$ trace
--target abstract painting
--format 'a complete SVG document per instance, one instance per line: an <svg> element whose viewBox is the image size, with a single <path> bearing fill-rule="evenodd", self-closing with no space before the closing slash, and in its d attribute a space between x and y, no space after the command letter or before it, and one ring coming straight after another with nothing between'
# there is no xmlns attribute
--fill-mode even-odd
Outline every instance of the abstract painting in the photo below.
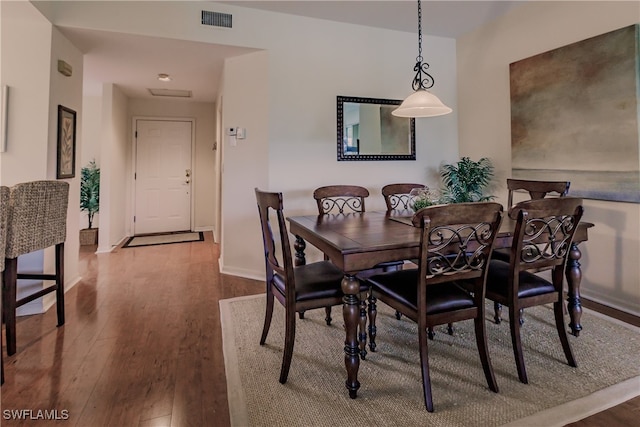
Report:
<svg viewBox="0 0 640 427"><path fill-rule="evenodd" d="M569 196L624 202L640 202L640 160L639 115L640 79L638 67L640 63L639 34L640 25L636 24L518 61L510 64L512 159L512 177L518 179L571 181Z"/></svg>

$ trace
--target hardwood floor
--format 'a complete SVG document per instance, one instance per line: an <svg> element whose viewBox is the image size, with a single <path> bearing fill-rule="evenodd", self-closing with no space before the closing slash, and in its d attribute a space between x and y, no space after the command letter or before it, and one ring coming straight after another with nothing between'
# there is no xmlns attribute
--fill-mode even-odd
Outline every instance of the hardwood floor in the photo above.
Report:
<svg viewBox="0 0 640 427"><path fill-rule="evenodd" d="M94 254L95 247L83 247L80 259L82 280L66 293L66 325L57 329L54 307L44 314L19 318L17 329L17 354L5 359L5 384L1 387L2 426L32 426L69 425L85 427L116 426L229 426L229 418L218 301L226 298L261 293L265 290L262 282L218 274L218 245L214 244L211 233L205 233L205 242L118 249L109 254ZM632 425L640 416L640 397L571 425L579 427L611 427ZM33 419L44 414L40 410L59 417L57 422ZM32 411L19 413L31 419L19 420L14 417L22 410Z"/></svg>

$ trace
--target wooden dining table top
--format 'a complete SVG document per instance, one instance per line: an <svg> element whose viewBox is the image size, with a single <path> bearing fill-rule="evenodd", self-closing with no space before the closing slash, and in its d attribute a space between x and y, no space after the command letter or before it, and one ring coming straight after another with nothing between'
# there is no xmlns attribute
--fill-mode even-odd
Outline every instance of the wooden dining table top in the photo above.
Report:
<svg viewBox="0 0 640 427"><path fill-rule="evenodd" d="M305 240L323 252L339 267L346 273L353 273L371 268L382 262L419 258L420 228L411 225L412 211L395 211L391 213L372 211L370 212L338 214L294 216L288 218L291 233ZM505 214L495 244L494 248L505 248L511 246L516 221ZM581 222L574 241L579 242L587 240L587 230L594 224Z"/></svg>

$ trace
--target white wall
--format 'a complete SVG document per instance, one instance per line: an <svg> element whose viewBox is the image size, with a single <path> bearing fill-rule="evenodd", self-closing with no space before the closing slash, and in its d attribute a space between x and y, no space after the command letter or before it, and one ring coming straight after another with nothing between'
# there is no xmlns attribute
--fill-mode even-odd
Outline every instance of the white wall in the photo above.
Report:
<svg viewBox="0 0 640 427"><path fill-rule="evenodd" d="M87 96L86 93L83 97L82 124L82 141L79 168L87 166L91 160L95 160L96 164L100 167L101 136L102 98L99 96ZM88 216L86 212L81 212L79 222L80 229L84 229L88 227ZM94 215L92 227L99 228L100 224L99 220L100 214L99 212Z"/></svg>
<svg viewBox="0 0 640 427"><path fill-rule="evenodd" d="M255 269L256 264L264 266L263 250L255 251L254 248L262 248L262 237L257 220L257 212L254 188L269 189L269 120L267 76L269 72L268 56L267 52L258 52L226 60L224 78L223 127L238 126L247 128L247 139L237 140L235 147L228 136L223 142L222 189L222 215L221 254L220 263L224 265L223 271L229 274L260 278L261 269Z"/></svg>
<svg viewBox="0 0 640 427"><path fill-rule="evenodd" d="M385 206L379 188L392 181L436 182L433 176L440 162L457 160L456 68L455 39L424 36L424 54L436 81L433 91L448 105L452 106L455 113L435 120L419 119L417 125L417 161L336 162L336 95L402 99L409 94L417 48L417 36L413 34L338 23L206 2L82 2L59 2L51 19L59 25L182 39L261 49L267 51L237 61L258 62L259 67L241 69L230 59L225 70L225 90L222 96L223 124L247 128L247 138L235 147L223 146L222 219L222 271L251 276L263 276L262 246L255 206L254 187L283 191L288 214L314 211L313 188L332 183L367 185L372 194L368 209L381 209ZM200 25L198 20L202 9L234 14L234 29L219 29ZM258 94L266 99L233 96L247 92L241 86L253 87L252 81L267 79ZM233 203L233 216L226 214L226 203ZM261 107L251 106L255 100ZM152 11L154 20L147 19ZM242 107L234 106L242 100Z"/></svg>
<svg viewBox="0 0 640 427"><path fill-rule="evenodd" d="M11 87L10 94L7 153L0 153L0 184L10 186L22 182L46 179L56 179L57 145L57 105L62 104L76 111L81 121L82 99L80 95L82 88L82 66L81 53L74 47L28 2L1 2L0 7L1 30L2 34L0 51L1 83ZM70 184L69 207L67 222L67 238L65 244L65 286L68 290L79 280L78 263L78 230L79 214L76 208L79 203L79 169L76 163L76 178L65 180ZM19 265L32 271L53 271L54 249L48 249L21 258ZM53 301L53 295L47 296L21 308L18 313L25 314L41 312L47 309ZM63 59L72 65L75 72L70 78L57 73L57 59ZM19 282L19 292L30 291L42 286L38 281ZM81 137L79 133L76 138L77 145L81 145Z"/></svg>
<svg viewBox="0 0 640 427"><path fill-rule="evenodd" d="M82 142L82 80L83 72L82 53L65 38L57 29L53 27L51 41L51 54L49 68L51 82L50 86L49 107L49 123L47 179L55 180L57 167L58 104L76 111L76 135L75 178L65 180L69 185L69 192L67 218L67 233L65 243L65 258L64 262L65 284L67 289L75 284L79 279L79 220L80 178ZM50 272L55 271L55 252L53 247L45 251L44 266L44 271ZM63 60L72 66L73 70L72 76L65 76L57 71L58 60ZM55 302L55 296L52 292L43 298L43 305L45 310Z"/></svg>
<svg viewBox="0 0 640 427"><path fill-rule="evenodd" d="M215 222L214 199L214 194L217 170L215 166L215 152L213 148L215 140L215 103L189 102L182 100L165 100L129 99L129 110L131 117L155 117L184 118L195 119L195 139L193 173L194 222L193 227L195 231L213 230Z"/></svg>
<svg viewBox="0 0 640 427"><path fill-rule="evenodd" d="M101 166L100 189L100 209L102 213L99 235L98 252L107 252L120 243L127 235L128 202L130 198L130 187L129 178L131 169L130 130L131 129L128 110L128 99L116 85L109 83L103 85L101 122L101 141L100 152Z"/></svg>
<svg viewBox="0 0 640 427"><path fill-rule="evenodd" d="M2 70L2 85L8 85L10 89L9 93L7 151L0 154L1 169L0 184L9 186L22 182L47 178L50 107L50 75L52 26L33 6L25 2L0 2L2 20L0 28L2 35L1 57L0 66Z"/></svg>
<svg viewBox="0 0 640 427"><path fill-rule="evenodd" d="M564 2L529 2L493 24L466 35L458 40L458 93L460 153L473 158L488 156L493 160L502 184L511 171L511 158L509 64L540 53L640 22L640 2L614 2L568 1ZM640 204L586 200L584 220L596 224L589 232L589 241L582 245L582 295L640 316ZM506 204L506 189L504 183L500 191L501 201Z"/></svg>
<svg viewBox="0 0 640 427"><path fill-rule="evenodd" d="M424 182L431 185L437 184L434 174L442 161L451 161L457 158L457 144L456 113L434 120L418 119L416 129L417 161L355 162L336 162L336 99L337 95L401 99L409 94L417 45L416 36L412 34L267 13L261 20L270 22L267 33L259 33L268 59L267 111L268 125L268 164L264 164L262 146L250 141L239 141L237 147L224 146L223 194L236 196L233 207L226 207L228 197L223 200L223 210L234 209L233 219L223 216L222 263L223 272L261 278L264 274L261 238L255 205L254 187L284 192L286 214L314 213L316 209L312 196L313 190L319 186L338 183L362 185L370 189L371 196L367 204L368 210L385 209L380 189L389 182ZM455 40L445 38L425 37L425 51L436 81L434 92L455 109L456 87ZM236 82L226 82L223 97L223 125L245 126L246 122L259 118L249 111L242 111L238 118L229 118L229 103L241 100L246 106L256 95L241 97L242 86L263 72L263 68L231 67L232 61L227 61L225 79L233 78ZM231 153L240 152L240 146L252 149L243 151L242 170L234 170L234 180L228 180ZM250 137L258 131L261 143L265 137L263 130L246 126ZM308 259L312 261L322 257L312 248L307 248ZM261 175L264 167L268 169L268 180ZM262 27L247 16L248 24L254 23L256 28Z"/></svg>

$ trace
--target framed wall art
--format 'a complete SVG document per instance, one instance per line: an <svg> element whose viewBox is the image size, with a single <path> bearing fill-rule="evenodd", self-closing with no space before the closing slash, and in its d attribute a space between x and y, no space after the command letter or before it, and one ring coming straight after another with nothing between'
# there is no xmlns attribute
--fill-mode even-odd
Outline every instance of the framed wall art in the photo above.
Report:
<svg viewBox="0 0 640 427"><path fill-rule="evenodd" d="M519 179L571 181L569 196L611 201L640 203L640 141L639 137L640 73L638 66L640 62L640 25L635 24L524 59L510 64L512 160L512 176Z"/></svg>
<svg viewBox="0 0 640 427"><path fill-rule="evenodd" d="M76 138L76 112L59 104L58 109L58 123L57 146L57 179L63 179L75 177Z"/></svg>

